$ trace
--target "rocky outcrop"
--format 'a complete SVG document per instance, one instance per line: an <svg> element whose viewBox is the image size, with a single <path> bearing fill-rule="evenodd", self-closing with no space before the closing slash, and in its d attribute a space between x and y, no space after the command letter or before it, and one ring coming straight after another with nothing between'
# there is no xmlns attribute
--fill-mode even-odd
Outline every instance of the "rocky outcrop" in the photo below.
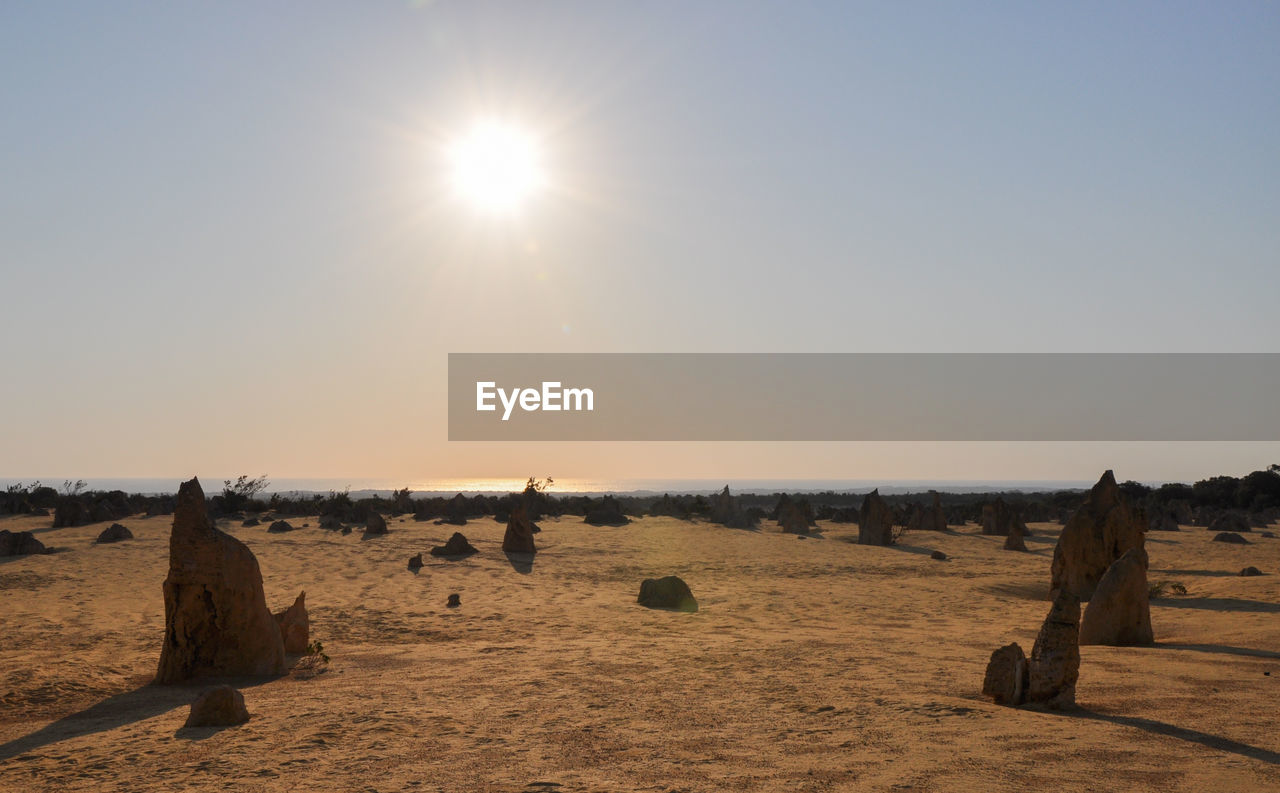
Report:
<svg viewBox="0 0 1280 793"><path fill-rule="evenodd" d="M1029 662L1029 680L1026 702L1043 704L1051 708L1067 708L1074 705L1075 686L1078 679L1080 658L1079 641L1080 600L1073 591L1064 587L1058 593L1036 639Z"/></svg>
<svg viewBox="0 0 1280 793"><path fill-rule="evenodd" d="M1180 529L1177 521L1175 517L1172 513L1166 511L1155 514L1151 518L1148 527L1149 531L1179 531Z"/></svg>
<svg viewBox="0 0 1280 793"><path fill-rule="evenodd" d="M319 515L318 524L319 528L331 531L340 531L343 527L342 522L339 516L333 514Z"/></svg>
<svg viewBox="0 0 1280 793"><path fill-rule="evenodd" d="M1212 541L1233 544L1249 544L1248 540L1238 534L1231 532L1223 532L1213 536Z"/></svg>
<svg viewBox="0 0 1280 793"><path fill-rule="evenodd" d="M430 555L437 557L461 557L476 553L477 549L471 545L465 536L459 532L455 532L443 546L435 546L430 551Z"/></svg>
<svg viewBox="0 0 1280 793"><path fill-rule="evenodd" d="M234 726L248 721L249 717L242 694L236 689L228 685L222 685L204 692L191 706L188 718L184 726L189 728Z"/></svg>
<svg viewBox="0 0 1280 793"><path fill-rule="evenodd" d="M996 704L1012 706L1020 705L1025 700L1029 674L1028 661L1021 647L1015 642L993 651L985 672L982 693L991 697Z"/></svg>
<svg viewBox="0 0 1280 793"><path fill-rule="evenodd" d="M1016 520L1008 526L1008 533L1003 544L1003 549L1013 551L1028 551L1025 543L1024 536L1026 531L1025 526L1021 520Z"/></svg>
<svg viewBox="0 0 1280 793"><path fill-rule="evenodd" d="M536 552L533 536L533 523L528 517L528 509L523 500L519 500L513 505L504 536L502 548L505 553L524 553L531 554Z"/></svg>
<svg viewBox="0 0 1280 793"><path fill-rule="evenodd" d="M1007 504L1000 496L994 502L984 505L982 513L982 534L990 536L1007 536L1016 531L1021 536L1026 536L1028 532L1025 524L1022 520L1016 509Z"/></svg>
<svg viewBox="0 0 1280 793"><path fill-rule="evenodd" d="M940 495L936 492L932 492L932 506L925 507L918 505L914 507L907 523L907 529L913 531L945 531L947 527L947 519L941 505Z"/></svg>
<svg viewBox="0 0 1280 793"><path fill-rule="evenodd" d="M888 546L893 544L893 514L887 503L879 496L877 488L865 496L859 512L859 534L858 543L864 545Z"/></svg>
<svg viewBox="0 0 1280 793"><path fill-rule="evenodd" d="M164 685L206 676L274 675L285 672L284 647L280 629L265 603L261 575L256 558L243 543L217 529L208 519L204 495L197 478L180 487L170 540L170 568L163 586L165 609L165 633L155 681Z"/></svg>
<svg viewBox="0 0 1280 793"><path fill-rule="evenodd" d="M1082 506L1073 514L1060 534L1051 565L1051 594L1056 597L1058 590L1066 589L1083 600L1088 600L1107 569L1129 549L1144 548L1146 519L1142 511L1131 507L1116 483L1113 473L1109 469L1091 490Z"/></svg>
<svg viewBox="0 0 1280 793"><path fill-rule="evenodd" d="M792 499L788 494L782 494L775 508L775 519L784 532L800 535L808 535L811 527L815 524L810 506L807 502L802 502Z"/></svg>
<svg viewBox="0 0 1280 793"><path fill-rule="evenodd" d="M7 530L0 530L0 557L42 554L51 553L30 531L14 532Z"/></svg>
<svg viewBox="0 0 1280 793"><path fill-rule="evenodd" d="M447 516L441 523L456 525L466 525L468 516L469 506L465 497L459 492L450 502Z"/></svg>
<svg viewBox="0 0 1280 793"><path fill-rule="evenodd" d="M370 511L366 519L366 523L363 535L369 536L386 535L388 531L386 522L382 515L374 511Z"/></svg>
<svg viewBox="0 0 1280 793"><path fill-rule="evenodd" d="M591 525L600 526L622 526L631 523L630 519L623 514L621 507L616 498L607 494L601 499L600 503L591 507L586 513L584 522Z"/></svg>
<svg viewBox="0 0 1280 793"><path fill-rule="evenodd" d="M1116 646L1151 645L1154 641L1149 608L1149 591L1147 579L1148 558L1144 549L1132 548L1115 561L1104 574L1086 608L1080 625L1079 644L1084 645L1112 645Z"/></svg>
<svg viewBox="0 0 1280 793"><path fill-rule="evenodd" d="M659 579L647 579L642 582L637 602L649 608L668 609L695 613L698 609L697 602L686 583L677 576L667 576Z"/></svg>
<svg viewBox="0 0 1280 793"><path fill-rule="evenodd" d="M711 522L720 524L730 528L748 529L753 527L755 522L741 506L738 500L730 494L728 484L720 493L712 497L712 502L708 517Z"/></svg>
<svg viewBox="0 0 1280 793"><path fill-rule="evenodd" d="M115 523L100 533L96 539L96 543L110 543L133 539L133 534L128 528L119 523Z"/></svg>
<svg viewBox="0 0 1280 793"><path fill-rule="evenodd" d="M293 604L288 608L273 615L280 630L285 652L292 654L300 654L306 652L309 642L309 617L305 604L305 591L300 593Z"/></svg>

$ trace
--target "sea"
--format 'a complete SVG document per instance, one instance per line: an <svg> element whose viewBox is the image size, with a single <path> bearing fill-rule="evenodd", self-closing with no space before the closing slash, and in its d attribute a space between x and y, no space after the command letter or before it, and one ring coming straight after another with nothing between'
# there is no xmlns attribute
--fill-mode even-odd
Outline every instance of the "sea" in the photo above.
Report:
<svg viewBox="0 0 1280 793"><path fill-rule="evenodd" d="M884 494L927 492L1026 492L1088 489L1094 482L1058 480L923 480L898 479L880 480L852 479L602 479L566 478L554 479L547 492L554 495L620 495L707 494L717 492L727 485L733 493L865 493L877 487ZM346 492L355 497L386 495L407 486L416 496L502 494L523 490L526 479L482 479L450 478L399 481L364 478L269 478L265 493L300 494ZM96 491L116 490L150 495L175 493L182 477L132 478L83 478L85 490ZM36 482L62 490L68 477L0 478L0 488ZM210 494L220 491L224 481L235 477L202 479L205 491Z"/></svg>

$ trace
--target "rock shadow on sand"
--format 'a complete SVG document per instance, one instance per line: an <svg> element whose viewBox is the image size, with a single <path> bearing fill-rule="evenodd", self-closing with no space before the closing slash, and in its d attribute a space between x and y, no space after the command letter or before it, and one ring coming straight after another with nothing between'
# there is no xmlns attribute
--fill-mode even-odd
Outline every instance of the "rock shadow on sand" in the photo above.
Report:
<svg viewBox="0 0 1280 793"><path fill-rule="evenodd" d="M532 573L536 554L530 553L525 553L505 551L504 554L514 570L518 573L523 574L528 574Z"/></svg>
<svg viewBox="0 0 1280 793"><path fill-rule="evenodd" d="M1280 604L1252 600L1233 598L1224 598L1167 597L1163 598L1151 598L1151 604L1167 607L1210 610L1230 612L1270 613L1280 613Z"/></svg>
<svg viewBox="0 0 1280 793"><path fill-rule="evenodd" d="M0 745L0 762L66 740L109 731L119 727L149 719L189 705L211 686L223 681L210 679L191 685L144 685L130 691L114 695L83 710L64 716L32 733L19 737ZM177 731L179 737L205 738L224 728L184 728ZM267 682L272 678L236 679L237 687L255 686Z"/></svg>
<svg viewBox="0 0 1280 793"><path fill-rule="evenodd" d="M1280 753L1240 742L1220 736L1145 718L1104 714L1079 708L1060 712L1063 717L1087 719L1140 729L1153 734L1171 737L1198 744L1219 751L1235 754L1272 765L1280 765Z"/></svg>

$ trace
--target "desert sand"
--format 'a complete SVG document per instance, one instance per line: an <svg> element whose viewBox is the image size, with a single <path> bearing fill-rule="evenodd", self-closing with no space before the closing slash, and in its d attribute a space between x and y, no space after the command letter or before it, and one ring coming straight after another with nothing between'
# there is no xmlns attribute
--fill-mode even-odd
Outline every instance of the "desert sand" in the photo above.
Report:
<svg viewBox="0 0 1280 793"><path fill-rule="evenodd" d="M500 550L504 526L484 518L460 528L480 552L460 562L426 556L420 572L407 570L408 558L445 541L456 528L393 518L388 535L370 539L318 529L316 517L289 520L311 526L283 535L220 521L258 555L269 607L282 610L306 589L312 634L332 660L267 681L239 681L252 720L235 728L183 728L189 705L209 685L151 686L161 643L170 516L122 519L137 539L104 546L92 542L106 524L52 530L50 517L0 518L0 528L32 531L57 554L0 559L0 790L243 791L822 791L826 790L1069 791L1280 791L1280 541L1250 533L1248 546L1216 544L1203 527L1147 534L1151 580L1181 581L1189 593L1151 601L1156 647L1083 647L1076 712L1001 708L979 695L990 651L1013 640L1029 649L1046 611L1050 561L1059 526L1032 523L1027 554L1001 550L1004 538L980 536L979 529L907 533L897 548L859 546L856 526L822 523L816 538L649 517L619 528L592 527L573 517L543 520L533 569L517 570ZM644 577L681 575L700 603L698 613L655 611L634 602ZM1239 577L1246 564L1261 568L1261 577ZM450 593L461 595L461 607L446 608Z"/></svg>

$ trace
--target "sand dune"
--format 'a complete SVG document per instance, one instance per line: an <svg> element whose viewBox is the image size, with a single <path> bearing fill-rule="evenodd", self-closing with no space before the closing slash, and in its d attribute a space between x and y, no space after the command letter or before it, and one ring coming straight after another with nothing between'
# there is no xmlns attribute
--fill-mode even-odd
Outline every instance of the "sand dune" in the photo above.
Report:
<svg viewBox="0 0 1280 793"><path fill-rule="evenodd" d="M481 552L461 562L432 558L415 575L406 559L444 541L455 528L393 519L389 536L372 539L320 530L315 519L289 519L311 527L284 535L221 523L251 547L261 564L269 607L284 608L305 588L312 632L333 659L326 670L241 685L252 720L227 730L183 729L188 705L203 687L152 687L162 630L169 516L123 520L137 539L108 546L92 543L102 525L52 530L49 517L0 519L0 528L31 529L58 554L0 560L0 789L13 790L701 791L705 790L1250 791L1280 788L1280 744L1275 705L1280 684L1280 540L1251 535L1249 546L1213 544L1204 528L1148 535L1152 579L1179 580L1190 593L1152 602L1157 647L1083 647L1077 712L1065 714L998 708L978 694L990 650L1015 639L1029 649L1043 616L1056 526L1033 524L1027 554L1001 551L1002 539L968 531L908 533L896 549L854 545L856 527L823 524L819 539L650 517L621 528L593 528L574 518L545 521L532 571L520 572L500 551L503 527L486 519L461 529ZM701 605L696 614L645 610L634 602L642 578L670 574L685 578ZM1236 574L1248 564L1269 574L1248 579ZM928 558L934 548L951 556L945 563ZM455 591L462 607L444 606Z"/></svg>

